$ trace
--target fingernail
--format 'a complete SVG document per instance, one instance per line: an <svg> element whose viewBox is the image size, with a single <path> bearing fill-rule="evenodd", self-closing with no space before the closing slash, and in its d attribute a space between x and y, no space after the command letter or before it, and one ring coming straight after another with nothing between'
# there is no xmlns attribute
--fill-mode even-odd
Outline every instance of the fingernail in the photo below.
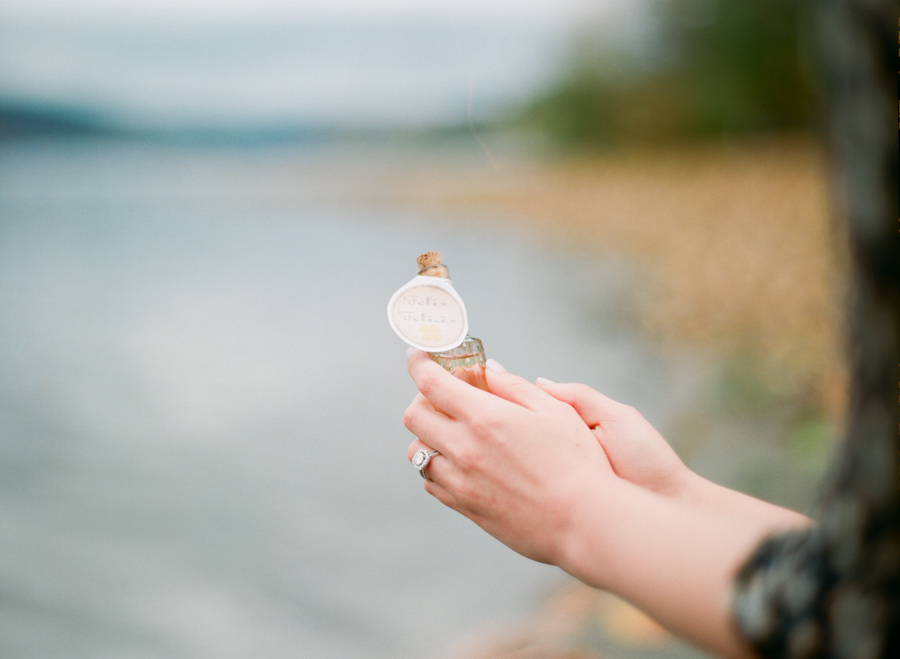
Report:
<svg viewBox="0 0 900 659"><path fill-rule="evenodd" d="M536 380L536 384L541 385L552 385L556 384L555 382L546 378L540 377L539 376Z"/></svg>
<svg viewBox="0 0 900 659"><path fill-rule="evenodd" d="M490 357L486 362L485 367L490 370L497 373L501 373L506 372L506 369L495 360Z"/></svg>
<svg viewBox="0 0 900 659"><path fill-rule="evenodd" d="M415 350L415 348L413 347L409 347L406 352L406 358L409 359L409 358L413 353Z"/></svg>

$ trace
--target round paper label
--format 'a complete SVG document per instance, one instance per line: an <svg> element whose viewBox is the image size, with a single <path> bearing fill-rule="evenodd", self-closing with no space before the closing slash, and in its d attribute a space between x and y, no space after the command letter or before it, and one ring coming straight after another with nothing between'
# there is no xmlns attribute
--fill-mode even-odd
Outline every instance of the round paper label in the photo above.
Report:
<svg viewBox="0 0 900 659"><path fill-rule="evenodd" d="M418 276L395 293L388 305L389 322L397 334L406 342L416 348L430 352L438 352L451 349L461 344L467 333L467 321L465 308L461 299L448 281L432 277Z"/></svg>

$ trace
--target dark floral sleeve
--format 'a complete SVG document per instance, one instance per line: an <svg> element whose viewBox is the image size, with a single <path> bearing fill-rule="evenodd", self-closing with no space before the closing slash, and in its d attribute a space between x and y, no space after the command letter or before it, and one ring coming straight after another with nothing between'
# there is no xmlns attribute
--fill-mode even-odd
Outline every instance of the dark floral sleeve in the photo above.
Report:
<svg viewBox="0 0 900 659"><path fill-rule="evenodd" d="M853 467L844 470L837 479L839 486L823 507L818 525L807 531L797 531L775 536L762 543L742 568L735 583L733 611L739 633L765 658L900 659L900 516L897 442L887 438L878 448L869 444L846 447Z"/></svg>

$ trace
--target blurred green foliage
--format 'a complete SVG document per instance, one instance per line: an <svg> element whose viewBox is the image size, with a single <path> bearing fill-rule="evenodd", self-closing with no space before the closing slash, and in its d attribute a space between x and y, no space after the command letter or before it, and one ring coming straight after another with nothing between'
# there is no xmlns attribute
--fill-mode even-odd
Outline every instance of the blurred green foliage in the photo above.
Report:
<svg viewBox="0 0 900 659"><path fill-rule="evenodd" d="M576 42L566 70L555 85L526 108L517 121L564 147L590 149L627 141L661 141L705 136L803 128L811 123L815 98L807 69L808 27L806 0L652 0L647 18L651 33L639 39L645 43L630 47L600 30L582 33Z"/></svg>

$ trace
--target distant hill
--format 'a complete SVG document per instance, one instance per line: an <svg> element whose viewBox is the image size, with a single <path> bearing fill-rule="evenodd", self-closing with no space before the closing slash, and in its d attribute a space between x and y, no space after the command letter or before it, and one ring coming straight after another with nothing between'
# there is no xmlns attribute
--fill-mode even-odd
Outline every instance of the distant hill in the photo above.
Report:
<svg viewBox="0 0 900 659"><path fill-rule="evenodd" d="M244 145L313 142L340 136L358 136L360 131L301 125L250 127L235 126L222 128L198 126L168 127L122 127L92 112L76 108L5 103L0 99L0 141L42 138L86 138L99 137L142 140L199 145ZM364 136L369 133L361 131Z"/></svg>
<svg viewBox="0 0 900 659"><path fill-rule="evenodd" d="M48 107L7 104L0 102L0 140L41 137L66 137L111 135L118 132L90 114L77 110L58 107Z"/></svg>
<svg viewBox="0 0 900 659"><path fill-rule="evenodd" d="M414 127L410 129L386 128L366 128L310 124L301 122L269 125L231 126L178 125L170 126L123 126L99 113L84 109L5 102L0 98L0 142L5 141L52 138L111 138L199 146L260 146L282 144L311 144L336 140L429 139L452 138L461 133L467 134L472 128L470 124L428 128Z"/></svg>

